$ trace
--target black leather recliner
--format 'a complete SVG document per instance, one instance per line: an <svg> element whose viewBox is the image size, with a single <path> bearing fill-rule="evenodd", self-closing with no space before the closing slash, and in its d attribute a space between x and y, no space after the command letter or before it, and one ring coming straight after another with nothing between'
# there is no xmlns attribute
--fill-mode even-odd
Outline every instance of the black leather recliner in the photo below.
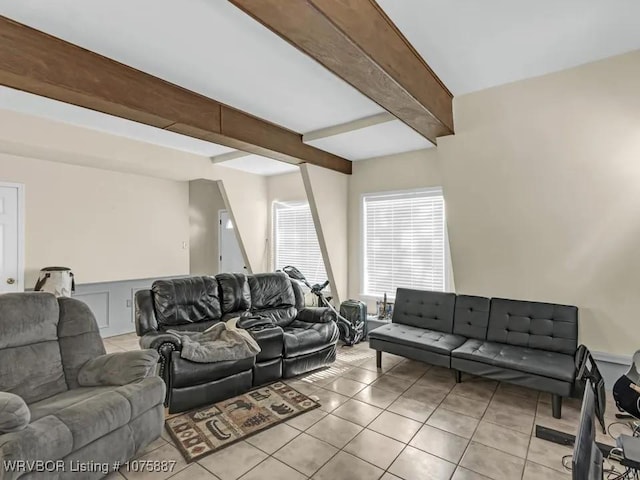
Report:
<svg viewBox="0 0 640 480"><path fill-rule="evenodd" d="M222 400L283 377L288 378L331 364L336 359L336 346L339 334L334 313L327 308L305 307L303 290L283 273L254 274L227 274L156 281L150 289L136 292L136 329L142 348L154 348L160 353L161 375L167 386L166 404L171 413L188 409ZM196 363L180 357L181 343L176 336L166 333L167 330L202 331L220 321L225 321L235 317L242 317L237 325L249 331L261 347L261 352L255 357L238 361L207 363Z"/></svg>

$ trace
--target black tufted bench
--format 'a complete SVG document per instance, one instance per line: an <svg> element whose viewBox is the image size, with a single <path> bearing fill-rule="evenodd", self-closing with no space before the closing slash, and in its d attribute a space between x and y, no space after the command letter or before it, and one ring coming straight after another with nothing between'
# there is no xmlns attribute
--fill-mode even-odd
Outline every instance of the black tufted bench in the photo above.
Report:
<svg viewBox="0 0 640 480"><path fill-rule="evenodd" d="M573 394L576 373L575 360L578 332L578 307L545 303L461 295L450 293L398 289L392 323L372 331L369 336L371 348L377 350L377 365L381 367L383 351L455 370L456 382L461 382L461 372L482 376L551 393L553 417L561 418L562 397Z"/></svg>

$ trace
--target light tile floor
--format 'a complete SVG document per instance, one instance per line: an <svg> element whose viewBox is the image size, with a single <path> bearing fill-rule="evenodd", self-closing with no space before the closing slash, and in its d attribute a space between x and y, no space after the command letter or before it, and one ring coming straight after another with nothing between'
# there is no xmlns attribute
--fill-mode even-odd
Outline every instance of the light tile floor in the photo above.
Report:
<svg viewBox="0 0 640 480"><path fill-rule="evenodd" d="M293 480L311 478L315 480L487 480L569 479L571 474L562 467L562 456L571 454L571 449L538 439L534 435L536 424L575 434L579 417L580 400L565 400L562 420L551 417L550 396L524 388L465 375L461 384L455 384L452 371L383 353L383 368L376 369L374 352L365 342L353 347L339 347L338 359L334 366L286 381L304 394L319 398L321 407L191 464L186 464L166 433L141 454L145 460L177 460L176 469L170 474L143 475L124 472L111 474L110 480L124 479L223 480ZM105 339L106 351L115 352L138 348L137 336L130 334ZM608 398L607 424L615 422L613 400ZM598 441L614 444L614 440L600 432Z"/></svg>

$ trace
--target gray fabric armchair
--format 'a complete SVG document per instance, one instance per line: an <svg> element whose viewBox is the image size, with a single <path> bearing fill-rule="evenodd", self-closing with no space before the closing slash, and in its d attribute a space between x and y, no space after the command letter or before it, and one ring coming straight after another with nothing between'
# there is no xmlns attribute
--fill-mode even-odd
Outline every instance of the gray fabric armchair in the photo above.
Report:
<svg viewBox="0 0 640 480"><path fill-rule="evenodd" d="M161 434L164 421L163 403L165 391L164 383L155 373L158 355L154 349L106 355L95 318L85 303L69 298L56 299L52 294L38 292L0 295L0 430L0 479L14 479L24 476L30 479L54 479L81 478L71 468L79 463L104 464L112 468L114 462L126 462ZM59 462L51 472L51 462L47 471L29 470L8 468L11 461ZM100 467L94 471L80 473L82 479L102 478L106 474Z"/></svg>

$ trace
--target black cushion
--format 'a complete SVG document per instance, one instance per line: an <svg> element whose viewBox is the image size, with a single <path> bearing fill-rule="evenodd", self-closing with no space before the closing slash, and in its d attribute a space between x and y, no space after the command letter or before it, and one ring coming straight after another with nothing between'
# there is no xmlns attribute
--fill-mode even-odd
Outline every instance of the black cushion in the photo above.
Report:
<svg viewBox="0 0 640 480"><path fill-rule="evenodd" d="M451 293L437 292L399 288L397 290L392 322L447 333L453 333L453 323L455 300L455 294Z"/></svg>
<svg viewBox="0 0 640 480"><path fill-rule="evenodd" d="M575 365L573 356L560 353L541 350L518 346L502 344L473 339L469 339L461 346L452 352L452 357L480 362L491 365L569 382L573 382L575 375Z"/></svg>
<svg viewBox="0 0 640 480"><path fill-rule="evenodd" d="M487 335L490 305L490 299L483 297L463 295L458 295L456 299L455 306L454 324L453 333L464 337L485 340Z"/></svg>
<svg viewBox="0 0 640 480"><path fill-rule="evenodd" d="M257 316L264 317L270 320L277 325L284 328L292 323L296 319L297 313L297 309L291 306L287 307L286 306L281 308L270 308L258 310L252 310L252 314Z"/></svg>
<svg viewBox="0 0 640 480"><path fill-rule="evenodd" d="M488 341L520 346L567 354L574 355L577 349L578 327L578 307L545 303L492 298L487 337Z"/></svg>
<svg viewBox="0 0 640 480"><path fill-rule="evenodd" d="M172 387L186 387L206 383L252 369L255 363L255 357L251 357L240 360L227 361L207 363L197 363L181 358L180 352L173 352L171 360L171 371Z"/></svg>
<svg viewBox="0 0 640 480"><path fill-rule="evenodd" d="M295 306L298 310L302 310L305 306L305 293L303 288L301 282L295 280L291 280L292 287L294 292L295 302Z"/></svg>
<svg viewBox="0 0 640 480"><path fill-rule="evenodd" d="M168 280L158 280L153 283L152 288L156 318L159 326L166 327L221 319L221 308L218 296L218 284L216 278L209 276L195 276L180 279Z"/></svg>
<svg viewBox="0 0 640 480"><path fill-rule="evenodd" d="M461 346L467 339L462 336L402 324L392 323L377 328L369 333L369 339L386 341L447 355L453 350Z"/></svg>
<svg viewBox="0 0 640 480"><path fill-rule="evenodd" d="M286 307L294 307L296 303L295 296L291 282L288 276L285 273L279 272L277 273L271 273L250 275L248 279L250 287L252 309L256 311L273 308Z"/></svg>
<svg viewBox="0 0 640 480"><path fill-rule="evenodd" d="M339 332L337 326L334 322L326 323L310 323L299 321L295 321L284 329L284 345L285 357L294 357L318 351L336 343L339 336Z"/></svg>
<svg viewBox="0 0 640 480"><path fill-rule="evenodd" d="M231 312L240 312L249 310L251 307L251 294L247 276L242 273L224 273L216 276L218 282L220 287L220 298L222 310L224 314Z"/></svg>

